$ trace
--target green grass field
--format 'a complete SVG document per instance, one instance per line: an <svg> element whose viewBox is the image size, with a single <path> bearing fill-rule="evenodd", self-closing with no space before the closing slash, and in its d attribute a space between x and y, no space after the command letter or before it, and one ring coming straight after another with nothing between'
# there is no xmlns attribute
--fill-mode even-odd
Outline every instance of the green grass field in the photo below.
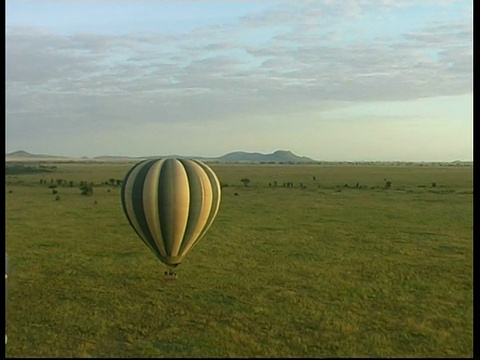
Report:
<svg viewBox="0 0 480 360"><path fill-rule="evenodd" d="M210 230L178 268L178 280L166 281L162 275L166 267L156 259L131 228L122 211L118 186L104 184L109 179L121 179L132 164L92 164L58 163L54 173L6 175L6 237L10 268L8 282L6 357L417 357L473 357L473 168L464 166L270 165L211 165L223 185L220 210ZM94 182L93 196L80 196L79 181ZM59 186L55 195L48 186L57 179L73 181L75 186ZM251 179L247 187L241 181L242 177ZM284 182L293 182L293 187L283 187Z"/></svg>

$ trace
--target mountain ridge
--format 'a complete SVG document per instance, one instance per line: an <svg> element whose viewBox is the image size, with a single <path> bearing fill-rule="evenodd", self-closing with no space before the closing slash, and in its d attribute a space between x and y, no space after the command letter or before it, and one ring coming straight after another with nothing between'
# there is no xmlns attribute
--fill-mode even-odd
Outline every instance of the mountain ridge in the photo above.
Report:
<svg viewBox="0 0 480 360"><path fill-rule="evenodd" d="M216 157L192 156L169 155L167 156L160 155L152 156L138 156L140 157L126 156L104 155L90 158L85 156L79 157L73 157L53 155L37 154L30 153L24 150L20 150L9 153L6 153L6 161L44 161L53 160L76 161L117 161L128 160L133 161L159 157L164 158L168 157L189 158L206 161L217 162L262 163L314 163L318 161L305 156L299 156L288 150L277 150L271 153L267 153L240 151L235 151Z"/></svg>
<svg viewBox="0 0 480 360"><path fill-rule="evenodd" d="M296 155L288 150L277 150L272 153L266 154L257 152L253 152L237 151L228 153L218 158L226 162L317 162L309 157Z"/></svg>

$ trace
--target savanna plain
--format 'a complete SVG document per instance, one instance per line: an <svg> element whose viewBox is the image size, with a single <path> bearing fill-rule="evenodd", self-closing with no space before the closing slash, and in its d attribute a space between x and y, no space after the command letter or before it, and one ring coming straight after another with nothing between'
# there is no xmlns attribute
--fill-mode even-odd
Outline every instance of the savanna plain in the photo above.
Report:
<svg viewBox="0 0 480 360"><path fill-rule="evenodd" d="M282 165L278 164L209 164L223 185L219 212L212 226L177 269L178 279L169 281L164 278L165 267L142 242L130 226L122 210L119 182L134 163L57 163L6 165L6 249L9 259L6 317L6 357L306 357L473 357L473 166L401 164Z"/></svg>

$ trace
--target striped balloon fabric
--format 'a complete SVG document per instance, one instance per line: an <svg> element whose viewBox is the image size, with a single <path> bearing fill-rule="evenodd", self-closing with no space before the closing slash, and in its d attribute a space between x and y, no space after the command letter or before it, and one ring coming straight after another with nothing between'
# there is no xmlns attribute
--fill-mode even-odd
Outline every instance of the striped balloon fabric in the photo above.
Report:
<svg viewBox="0 0 480 360"><path fill-rule="evenodd" d="M133 166L128 172L123 180L121 192L121 198L123 210L132 227L143 241L164 264L174 267L181 263L186 255L203 236L211 225L218 211L221 197L221 187L218 179L212 169L200 161L182 158L158 158L145 160Z"/></svg>

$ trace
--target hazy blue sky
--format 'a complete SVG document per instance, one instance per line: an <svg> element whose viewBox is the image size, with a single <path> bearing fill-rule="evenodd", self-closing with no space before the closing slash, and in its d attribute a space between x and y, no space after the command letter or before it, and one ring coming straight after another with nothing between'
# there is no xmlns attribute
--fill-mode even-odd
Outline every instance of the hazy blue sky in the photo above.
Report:
<svg viewBox="0 0 480 360"><path fill-rule="evenodd" d="M219 156L237 150L268 153L282 148L318 160L344 161L375 160L436 161L473 160L473 0L411 0L219 1L6 1L6 152L25 150L32 153L73 156L126 155L132 156L177 155Z"/></svg>

